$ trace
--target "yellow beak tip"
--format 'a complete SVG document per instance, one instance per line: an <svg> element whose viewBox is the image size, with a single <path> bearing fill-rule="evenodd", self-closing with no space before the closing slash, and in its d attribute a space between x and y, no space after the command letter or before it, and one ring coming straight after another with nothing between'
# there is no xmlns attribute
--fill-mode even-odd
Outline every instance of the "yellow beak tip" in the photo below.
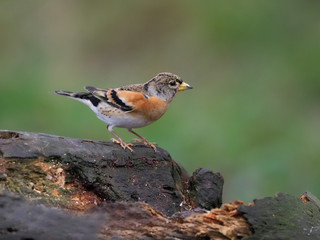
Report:
<svg viewBox="0 0 320 240"><path fill-rule="evenodd" d="M178 91L182 91L190 89L193 89L193 87L188 84L184 82L180 85L180 86L178 90Z"/></svg>

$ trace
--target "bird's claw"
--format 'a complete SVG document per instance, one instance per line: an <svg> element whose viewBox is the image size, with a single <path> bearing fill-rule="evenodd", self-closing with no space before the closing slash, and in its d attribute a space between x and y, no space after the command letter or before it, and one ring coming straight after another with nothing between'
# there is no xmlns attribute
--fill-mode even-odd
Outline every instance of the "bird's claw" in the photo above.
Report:
<svg viewBox="0 0 320 240"><path fill-rule="evenodd" d="M128 144L123 141L120 141L116 139L112 138L112 142L115 143L119 144L123 149L127 149L126 148L132 152L133 152L133 149L129 146L133 146L133 144L128 143L130 144Z"/></svg>
<svg viewBox="0 0 320 240"><path fill-rule="evenodd" d="M158 144L156 143L152 143L148 141L145 139L134 139L135 142L143 143L144 145L149 146L152 148L153 148L154 151L157 152L156 146L154 146Z"/></svg>

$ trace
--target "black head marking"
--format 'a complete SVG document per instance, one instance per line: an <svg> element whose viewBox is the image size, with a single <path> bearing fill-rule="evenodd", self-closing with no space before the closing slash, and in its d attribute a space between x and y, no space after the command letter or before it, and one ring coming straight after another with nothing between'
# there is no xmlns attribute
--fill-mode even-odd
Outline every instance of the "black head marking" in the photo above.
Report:
<svg viewBox="0 0 320 240"><path fill-rule="evenodd" d="M147 83L145 83L144 86L143 86L145 91L148 91L149 84Z"/></svg>

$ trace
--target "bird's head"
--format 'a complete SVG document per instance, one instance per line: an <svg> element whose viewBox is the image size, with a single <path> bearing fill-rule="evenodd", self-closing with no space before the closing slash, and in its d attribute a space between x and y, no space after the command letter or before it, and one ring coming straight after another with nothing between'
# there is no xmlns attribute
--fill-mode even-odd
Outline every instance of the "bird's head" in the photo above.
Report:
<svg viewBox="0 0 320 240"><path fill-rule="evenodd" d="M172 101L172 100L178 91L182 91L194 88L192 87L183 81L182 81L180 77L176 75L171 73L163 72L164 73L160 73L156 76L144 84L144 88L148 93L151 96L158 97L166 101Z"/></svg>

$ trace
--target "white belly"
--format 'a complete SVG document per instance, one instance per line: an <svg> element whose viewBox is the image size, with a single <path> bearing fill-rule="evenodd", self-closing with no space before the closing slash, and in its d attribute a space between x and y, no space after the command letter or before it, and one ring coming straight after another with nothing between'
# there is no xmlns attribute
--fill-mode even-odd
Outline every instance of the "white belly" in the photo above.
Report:
<svg viewBox="0 0 320 240"><path fill-rule="evenodd" d="M80 101L84 103L90 107L93 112L97 115L97 117L108 125L113 127L128 128L128 129L133 128L138 128L146 126L152 123L154 121L148 121L144 118L140 117L137 115L134 117L130 114L122 112L121 113L120 110L115 110L119 112L114 115L110 114L109 116L103 114L98 111L97 107L93 106L90 101L83 101L82 99L78 101ZM113 108L106 104L105 104L104 108Z"/></svg>
<svg viewBox="0 0 320 240"><path fill-rule="evenodd" d="M146 126L150 124L151 122L146 121L145 119L139 118L134 118L130 115L129 114L125 114L120 116L107 116L100 113L96 113L97 117L108 125L111 126L123 128L138 128Z"/></svg>

